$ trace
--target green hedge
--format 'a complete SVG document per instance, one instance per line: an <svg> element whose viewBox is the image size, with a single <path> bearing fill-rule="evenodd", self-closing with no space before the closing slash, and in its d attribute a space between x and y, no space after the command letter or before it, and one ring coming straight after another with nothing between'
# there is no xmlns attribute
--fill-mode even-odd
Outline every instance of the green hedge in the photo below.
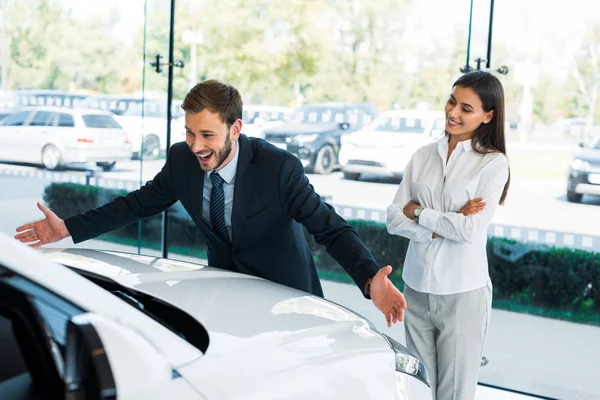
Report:
<svg viewBox="0 0 600 400"><path fill-rule="evenodd" d="M580 322L585 322L600 325L600 255L577 250L552 248L490 237L487 250L490 274L494 288L494 307ZM46 187L44 199L48 206L62 218L96 207L125 193L124 191L92 187L68 183L54 183ZM352 225L380 264L385 265L390 264L395 268L391 279L402 290L401 271L408 245L408 239L388 234L384 224L359 220L350 220ZM206 257L206 245L200 232L178 203L170 211L169 242L178 245L171 250L199 257ZM158 247L161 237L161 216L154 216L138 224L133 224L100 237L104 239L134 244L140 231L144 242ZM343 270L322 247L316 244L312 236L305 231L306 238L311 248L321 276L326 279L349 281Z"/></svg>

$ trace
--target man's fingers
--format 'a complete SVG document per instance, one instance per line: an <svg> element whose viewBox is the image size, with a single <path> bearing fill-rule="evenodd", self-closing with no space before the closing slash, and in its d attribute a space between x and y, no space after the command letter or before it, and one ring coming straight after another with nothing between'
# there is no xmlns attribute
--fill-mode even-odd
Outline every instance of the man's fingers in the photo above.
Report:
<svg viewBox="0 0 600 400"><path fill-rule="evenodd" d="M26 231L21 233L14 236L15 239L21 239L36 235L36 231L34 230L28 230Z"/></svg>
<svg viewBox="0 0 600 400"><path fill-rule="evenodd" d="M33 235L31 236L19 239L21 242L25 243L34 242L40 240L40 239L37 235Z"/></svg>
<svg viewBox="0 0 600 400"><path fill-rule="evenodd" d="M37 202L37 207L43 212L45 216L48 216L48 214L50 211L50 210L39 202Z"/></svg>
<svg viewBox="0 0 600 400"><path fill-rule="evenodd" d="M391 317L389 313L385 313L385 316L388 327L389 327L393 326L391 324Z"/></svg>
<svg viewBox="0 0 600 400"><path fill-rule="evenodd" d="M17 228L16 229L17 232L20 232L25 230L34 228L35 227L35 223L30 223L21 226Z"/></svg>
<svg viewBox="0 0 600 400"><path fill-rule="evenodd" d="M388 265L381 269L381 270L384 275L384 276L388 276L393 270L391 266L389 265Z"/></svg>

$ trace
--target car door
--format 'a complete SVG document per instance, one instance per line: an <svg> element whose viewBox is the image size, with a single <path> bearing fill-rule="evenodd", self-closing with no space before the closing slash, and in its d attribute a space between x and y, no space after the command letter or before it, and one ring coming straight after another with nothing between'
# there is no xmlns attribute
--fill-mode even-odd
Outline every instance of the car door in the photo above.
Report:
<svg viewBox="0 0 600 400"><path fill-rule="evenodd" d="M4 118L0 126L0 160L7 161L25 161L26 154L22 150L22 138L26 129L25 124L29 118L31 111L27 110L28 111L18 111Z"/></svg>
<svg viewBox="0 0 600 400"><path fill-rule="evenodd" d="M24 161L38 163L40 162L42 155L42 149L47 144L55 144L57 137L57 133L52 128L54 113L46 110L37 110L25 125L23 133L19 138L19 142L21 149L24 153Z"/></svg>

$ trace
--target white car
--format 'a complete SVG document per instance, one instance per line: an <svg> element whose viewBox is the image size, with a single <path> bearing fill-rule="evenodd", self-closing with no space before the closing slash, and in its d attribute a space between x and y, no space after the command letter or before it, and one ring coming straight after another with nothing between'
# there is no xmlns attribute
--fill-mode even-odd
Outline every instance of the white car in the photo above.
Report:
<svg viewBox="0 0 600 400"><path fill-rule="evenodd" d="M243 106L243 113L242 117L243 125L242 131L245 135L253 137L264 138L264 130L270 128L280 125L285 122L290 120L292 113L292 109L287 107L280 106L260 105L249 104Z"/></svg>
<svg viewBox="0 0 600 400"><path fill-rule="evenodd" d="M105 170L113 169L117 161L131 159L131 146L127 133L115 119L112 113L95 109L52 107L40 106L34 107L17 108L0 121L0 160L5 161L41 164L49 170L54 170L71 163L83 163L94 162Z"/></svg>
<svg viewBox="0 0 600 400"><path fill-rule="evenodd" d="M323 399L432 399L423 365L401 345L377 331L369 321L342 306L312 295L255 277L179 261L107 251L46 249L41 253L27 248L13 239L0 235L0 389L4 398L19 399L38 394L44 399L65 398L174 399L254 399L318 400Z"/></svg>
<svg viewBox="0 0 600 400"><path fill-rule="evenodd" d="M346 179L359 179L361 175L376 175L388 177L401 177L411 157L419 148L439 138L445 128L445 117L443 112L411 110L393 110L382 113L370 124L358 131L342 136L340 155L340 165Z"/></svg>
<svg viewBox="0 0 600 400"><path fill-rule="evenodd" d="M166 97L150 94L144 97L140 94L126 95L106 95L89 96L81 102L82 106L111 111L116 114L116 118L119 123L128 133L132 151L131 158L155 159L166 153L167 126ZM180 107L182 100L172 100L171 145L185 140L185 134L183 112Z"/></svg>

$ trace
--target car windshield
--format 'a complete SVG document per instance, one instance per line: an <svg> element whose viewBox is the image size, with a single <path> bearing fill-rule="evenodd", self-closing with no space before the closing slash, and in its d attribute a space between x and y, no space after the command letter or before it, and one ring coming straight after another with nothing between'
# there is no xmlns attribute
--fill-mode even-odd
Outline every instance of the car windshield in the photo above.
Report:
<svg viewBox="0 0 600 400"><path fill-rule="evenodd" d="M403 134L414 133L424 133L425 128L425 124L424 120L417 118L408 118L396 115L392 116L382 116L378 118L369 126L368 130L377 131L383 131Z"/></svg>
<svg viewBox="0 0 600 400"><path fill-rule="evenodd" d="M292 120L295 122L308 123L336 123L363 124L371 122L371 117L358 108L354 109L306 106L295 111L292 116Z"/></svg>
<svg viewBox="0 0 600 400"><path fill-rule="evenodd" d="M122 285L115 281L105 276L99 275L87 270L83 270L72 266L63 264L65 266L73 270L83 277L94 283L123 300L179 336L204 353L205 353L208 347L209 341L208 333L201 323L181 309L153 296L143 293Z"/></svg>
<svg viewBox="0 0 600 400"><path fill-rule="evenodd" d="M283 111L269 110L251 110L244 110L242 115L242 119L243 123L248 124L256 123L259 118L263 120L263 122L278 121L282 121L286 120L286 115Z"/></svg>

